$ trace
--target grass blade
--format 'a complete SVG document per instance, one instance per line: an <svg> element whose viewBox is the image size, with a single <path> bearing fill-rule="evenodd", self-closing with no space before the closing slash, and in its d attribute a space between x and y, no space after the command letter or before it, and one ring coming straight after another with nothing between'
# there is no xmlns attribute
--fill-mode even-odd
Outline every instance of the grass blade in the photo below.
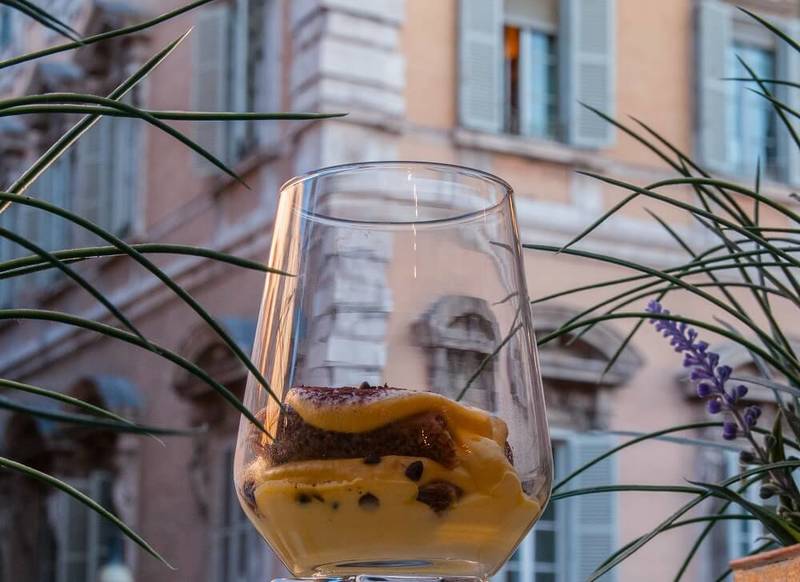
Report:
<svg viewBox="0 0 800 582"><path fill-rule="evenodd" d="M4 228L0 227L0 237L10 240L26 249L35 253L46 260L54 267L63 273L86 291L103 306L118 320L141 339L147 341L145 337L125 315L95 287L82 276L49 252L26 239Z"/></svg>
<svg viewBox="0 0 800 582"><path fill-rule="evenodd" d="M174 281L146 257L126 242L76 214L41 200L9 193L0 192L0 201L12 202L44 209L65 219L89 231L113 245L141 265L162 282L196 313L215 332L275 401L282 405L280 400L272 390L267 380L241 348L212 316L182 287ZM248 414L248 419L253 416Z"/></svg>
<svg viewBox="0 0 800 582"><path fill-rule="evenodd" d="M153 342L144 342L132 333L104 324L69 314L45 310L31 309L0 309L0 320L14 320L18 319L46 321L59 323L95 332L152 351L161 357L179 366L204 382L217 392L257 427L266 433L266 430L258 419L241 403L237 397L203 370L193 363L179 355Z"/></svg>
<svg viewBox="0 0 800 582"><path fill-rule="evenodd" d="M155 110L139 108L140 111L162 121L193 121L197 122L214 121L257 121L280 120L311 120L344 117L345 113L284 112L214 112ZM32 104L34 105L5 107L0 112L0 117L23 115L39 115L48 113L101 115L106 117L127 118L137 118L142 116L132 114L118 108L89 105L61 104Z"/></svg>
<svg viewBox="0 0 800 582"><path fill-rule="evenodd" d="M137 24L110 31L84 38L79 41L70 42L23 54L0 62L0 69L6 68L26 62L39 59L43 57L78 48L113 38L138 32L174 18L216 0L197 0L186 5L162 14L159 16Z"/></svg>
<svg viewBox="0 0 800 582"><path fill-rule="evenodd" d="M49 148L32 164L24 172L8 189L15 194L22 194L40 175L87 131L100 120L100 115L87 115L76 123ZM168 56L186 37L187 32L150 59L109 94L109 99L117 100L122 98ZM0 212L4 211L10 203L6 202L0 206Z"/></svg>
<svg viewBox="0 0 800 582"><path fill-rule="evenodd" d="M254 261L206 248L187 245L156 243L137 243L130 246L142 254L169 254L201 257L243 268L290 277L294 275L284 271L268 267L262 263ZM62 250L50 252L52 255L62 262L72 263L95 258L115 256L129 256L115 246L96 246ZM30 255L0 263L0 279L10 271L12 276L19 274L26 274L51 268L50 262L45 262L37 255ZM29 271L22 270L31 267Z"/></svg>
<svg viewBox="0 0 800 582"><path fill-rule="evenodd" d="M48 28L82 45L79 33L73 28L47 12L28 0L0 0L0 5L4 4L19 11Z"/></svg>
<svg viewBox="0 0 800 582"><path fill-rule="evenodd" d="M0 409L8 410L57 422L85 426L124 433L167 436L196 436L203 431L199 429L173 429L140 425L128 422L107 421L88 415L71 414L66 412L28 405L0 396Z"/></svg>
<svg viewBox="0 0 800 582"><path fill-rule="evenodd" d="M47 474L8 458L0 457L0 467L16 472L44 483L62 491L88 507L115 525L130 539L149 554L171 569L176 570L155 549L117 517L85 494L68 484Z"/></svg>

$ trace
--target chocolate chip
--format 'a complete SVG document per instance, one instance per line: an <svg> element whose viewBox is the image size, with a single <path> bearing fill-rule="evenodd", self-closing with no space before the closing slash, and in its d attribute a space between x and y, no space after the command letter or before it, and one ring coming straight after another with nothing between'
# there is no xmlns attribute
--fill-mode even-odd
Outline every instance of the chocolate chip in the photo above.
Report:
<svg viewBox="0 0 800 582"><path fill-rule="evenodd" d="M360 507L366 510L373 511L379 507L380 503L378 498L374 495L370 493L365 493L359 498L358 503Z"/></svg>
<svg viewBox="0 0 800 582"><path fill-rule="evenodd" d="M332 504L332 509L337 511L340 505L338 501L334 501Z"/></svg>
<svg viewBox="0 0 800 582"><path fill-rule="evenodd" d="M380 463L381 461L381 456L380 456L376 454L369 454L364 458L363 462L368 465L376 465Z"/></svg>
<svg viewBox="0 0 800 582"><path fill-rule="evenodd" d="M254 493L255 487L255 481L252 479L246 479L242 485L241 490L242 496L250 507L254 509L256 508L256 502Z"/></svg>
<svg viewBox="0 0 800 582"><path fill-rule="evenodd" d="M371 387L371 386L368 382L364 381L359 386L360 389L370 389Z"/></svg>
<svg viewBox="0 0 800 582"><path fill-rule="evenodd" d="M506 440L505 446L505 450L504 448L505 455L508 461L512 466L514 465L514 461L513 452L509 443Z"/></svg>
<svg viewBox="0 0 800 582"><path fill-rule="evenodd" d="M457 486L451 483L444 481L432 481L418 488L418 493L417 500L428 505L434 511L438 514L447 510L463 495L463 491Z"/></svg>
<svg viewBox="0 0 800 582"><path fill-rule="evenodd" d="M311 502L313 498L309 495L305 493L299 493L296 497L296 501L300 504L307 504Z"/></svg>
<svg viewBox="0 0 800 582"><path fill-rule="evenodd" d="M417 460L408 465L405 471L405 476L409 479L415 482L419 481L423 473L424 467L423 463L421 461Z"/></svg>

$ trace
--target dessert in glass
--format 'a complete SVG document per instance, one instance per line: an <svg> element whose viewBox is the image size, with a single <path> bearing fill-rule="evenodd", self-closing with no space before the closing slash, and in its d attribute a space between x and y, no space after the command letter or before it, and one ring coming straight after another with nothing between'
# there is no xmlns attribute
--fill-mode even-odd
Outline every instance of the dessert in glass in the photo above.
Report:
<svg viewBox="0 0 800 582"><path fill-rule="evenodd" d="M242 417L233 476L243 510L293 575L341 580L482 580L499 570L542 512L551 492L552 458L511 187L501 179L479 171L451 165L419 162L377 162L327 168L289 181L281 191L268 266L292 275L267 274L252 360L268 383L249 377L244 402L262 426Z"/></svg>

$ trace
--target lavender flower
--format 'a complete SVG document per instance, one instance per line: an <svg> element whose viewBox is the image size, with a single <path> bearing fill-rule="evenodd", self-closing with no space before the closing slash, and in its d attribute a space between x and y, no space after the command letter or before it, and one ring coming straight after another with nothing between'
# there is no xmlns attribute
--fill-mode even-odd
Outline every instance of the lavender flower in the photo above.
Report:
<svg viewBox="0 0 800 582"><path fill-rule="evenodd" d="M707 400L707 410L712 414L726 413L728 419L724 421L722 435L725 440L734 440L740 433L747 435L756 424L761 412L760 407L753 405L747 407L742 415L737 408L737 402L747 394L747 387L740 384L728 389L726 386L733 370L728 366L719 364L719 354L708 351L708 343L698 340L698 333L685 323L659 319L650 319L656 330L669 339L675 351L684 355L683 366L690 370L690 378L696 385L696 390L699 397ZM670 313L656 299L647 304L646 312L665 316Z"/></svg>

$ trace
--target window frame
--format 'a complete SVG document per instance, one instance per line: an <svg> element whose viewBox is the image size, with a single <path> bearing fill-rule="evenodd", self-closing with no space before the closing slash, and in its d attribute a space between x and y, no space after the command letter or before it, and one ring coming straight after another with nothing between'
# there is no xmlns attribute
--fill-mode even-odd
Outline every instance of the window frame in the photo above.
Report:
<svg viewBox="0 0 800 582"><path fill-rule="evenodd" d="M756 29L753 23L744 21L737 14L733 19L729 43L725 50L729 77L737 77L746 75L735 56L740 55L744 46L767 54L771 60L772 70L768 77L776 78L780 76L779 69L779 53L777 43L773 36ZM740 133L748 134L742 117L737 115L737 103L739 99L747 99L749 90L755 83L736 82L731 84L728 94L728 144L729 165L732 173L737 176L751 177L750 165L755 163L751 151L743 151ZM788 169L781 167L781 154L778 136L781 121L774 107L767 101L754 94L751 103L763 108L768 113L767 132L765 139L765 149L773 155L768 158L757 151L756 158L760 160L763 175L771 180L782 181ZM745 59L748 66L755 67L754 63ZM751 115L746 119L754 119ZM776 87L771 87L773 93Z"/></svg>
<svg viewBox="0 0 800 582"><path fill-rule="evenodd" d="M210 530L211 556L211 568L209 568L209 582L262 582L274 570L276 561L273 557L267 544L261 537L240 506L233 481L233 462L235 454L235 442L223 446L216 459L215 466L222 466L222 471L218 473L216 490L218 494L214 496L217 501L213 508L212 526ZM264 552L254 552L248 547L256 543L263 545ZM224 552L228 553L227 570L223 572ZM241 555L247 556L245 562L241 563L236 559ZM241 545L244 539L246 550L242 555ZM244 574L236 569L244 566Z"/></svg>
<svg viewBox="0 0 800 582"><path fill-rule="evenodd" d="M77 559L84 563L85 580L95 580L104 564L100 564L100 542L101 522L105 519L96 512L61 491L53 494L51 520L56 529L60 545L56 553L55 582L70 582L70 567ZM94 470L87 477L64 479L73 487L95 499L104 499L103 488L107 485L109 494L113 496L114 475L105 470ZM73 521L73 514L76 510L84 514L86 521L86 536L82 550L70 551L70 547L75 541L69 529Z"/></svg>

